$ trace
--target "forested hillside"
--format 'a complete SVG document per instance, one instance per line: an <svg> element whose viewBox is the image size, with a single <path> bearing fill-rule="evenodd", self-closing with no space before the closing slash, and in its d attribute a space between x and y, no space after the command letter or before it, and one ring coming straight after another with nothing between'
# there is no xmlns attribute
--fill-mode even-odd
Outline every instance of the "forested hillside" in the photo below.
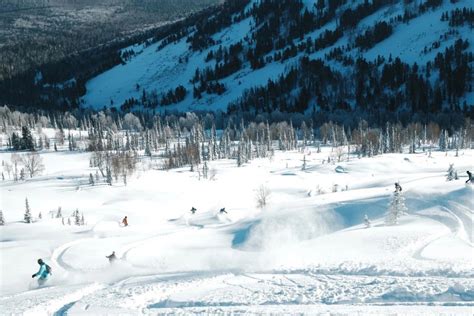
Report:
<svg viewBox="0 0 474 316"><path fill-rule="evenodd" d="M56 85L73 77L78 81L105 70L121 62L117 52L119 48L161 34L164 25L181 19L219 2L218 0L155 0L108 0L102 1L80 0L5 0L0 2L0 103L47 108L70 108L76 106L75 99L85 92L78 88L81 84L67 84L63 92L56 88L65 85Z"/></svg>
<svg viewBox="0 0 474 316"><path fill-rule="evenodd" d="M380 121L393 117L392 113L413 113L434 115L444 111L470 113L474 95L472 89L473 46L470 40L474 18L473 3L469 1L445 1L441 0L411 1L378 0L370 1L337 1L266 0L262 1L228 1L219 12L191 26L186 26L153 46L136 45L124 50L126 57L125 63L102 74L87 83L87 94L81 99L84 105L99 108L110 106L126 110L141 108L172 111L199 110L210 111L221 110L236 113L309 113L314 112L343 114L356 111L359 116L378 116Z"/></svg>

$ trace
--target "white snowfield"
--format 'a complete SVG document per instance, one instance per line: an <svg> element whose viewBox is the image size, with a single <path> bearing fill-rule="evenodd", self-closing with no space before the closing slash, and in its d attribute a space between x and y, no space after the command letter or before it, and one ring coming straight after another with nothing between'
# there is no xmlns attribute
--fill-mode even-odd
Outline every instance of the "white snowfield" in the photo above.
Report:
<svg viewBox="0 0 474 316"><path fill-rule="evenodd" d="M312 148L302 152L277 152L272 159L258 159L239 168L233 160L210 161L209 166L217 172L214 180L198 180L198 175L187 168L164 171L155 170L139 171L129 179L126 187L120 180L112 186L102 184L88 185L89 173L96 173L89 165L89 153L61 151L41 152L46 168L44 174L18 183L8 179L0 183L1 207L7 224L0 227L0 315L43 315L274 314L331 314L472 315L474 310L473 188L466 184L466 170L473 170L473 150L461 150L457 158L453 152L394 154L323 164L332 149L324 147L321 154ZM396 181L401 182L408 212L400 220L398 225L386 226L384 220ZM42 258L52 267L53 275L42 289L30 276L38 270L37 258ZM264 184L271 192L268 204L263 210L256 207L255 190ZM67 218L77 208L84 214L86 226L67 226ZM41 211L43 218L29 225L23 222L26 196L35 218ZM446 171L452 162L460 179L447 182ZM110 265L106 257L116 251L119 260ZM60 205L66 225L58 218L52 218ZM130 226L121 228L120 221L127 215ZM10 161L10 153L1 152L0 159ZM363 224L366 213L372 224L369 229ZM307 163L304 171L301 164L305 153ZM195 207L198 211L191 215L190 208ZM224 206L228 214L218 213Z"/></svg>

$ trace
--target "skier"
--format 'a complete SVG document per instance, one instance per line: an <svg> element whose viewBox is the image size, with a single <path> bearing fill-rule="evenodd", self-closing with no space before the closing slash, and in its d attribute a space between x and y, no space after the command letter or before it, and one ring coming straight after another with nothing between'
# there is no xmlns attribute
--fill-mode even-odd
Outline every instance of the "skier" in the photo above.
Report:
<svg viewBox="0 0 474 316"><path fill-rule="evenodd" d="M196 208L192 207L190 211L191 211L192 214L196 214L194 213L198 210Z"/></svg>
<svg viewBox="0 0 474 316"><path fill-rule="evenodd" d="M220 209L219 213L221 214L226 213L227 214L226 210L224 209L226 208L221 208L223 209Z"/></svg>
<svg viewBox="0 0 474 316"><path fill-rule="evenodd" d="M401 192L402 190L402 189L401 185L397 182L395 184L395 192Z"/></svg>
<svg viewBox="0 0 474 316"><path fill-rule="evenodd" d="M111 263L112 264L117 258L115 254L115 251L113 251L111 255L105 257L109 259L109 263Z"/></svg>
<svg viewBox="0 0 474 316"><path fill-rule="evenodd" d="M34 274L33 273L32 278L36 278L34 277L38 276L38 284L39 286L43 285L46 281L49 275L51 275L51 270L50 266L45 263L42 259L38 259L38 261L37 261L40 266L40 268L37 273Z"/></svg>
<svg viewBox="0 0 474 316"><path fill-rule="evenodd" d="M465 184L466 182L466 184L470 182L472 183L473 182L472 173L470 171L466 171L466 172L468 175L468 180L466 180Z"/></svg>
<svg viewBox="0 0 474 316"><path fill-rule="evenodd" d="M122 221L122 223L124 226L124 227L128 226L128 220L127 216L125 216Z"/></svg>

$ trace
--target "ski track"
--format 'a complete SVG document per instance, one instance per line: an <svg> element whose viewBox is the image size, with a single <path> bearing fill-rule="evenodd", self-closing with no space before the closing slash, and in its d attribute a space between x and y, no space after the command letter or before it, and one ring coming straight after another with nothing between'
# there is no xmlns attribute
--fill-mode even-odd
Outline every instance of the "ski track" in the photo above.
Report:
<svg viewBox="0 0 474 316"><path fill-rule="evenodd" d="M81 302L82 306L97 306L101 308L110 308L112 303L138 310L146 311L156 314L160 309L170 308L177 313L179 308L267 305L308 304L379 304L410 305L416 301L418 305L431 305L434 300L439 305L446 304L464 306L474 306L474 281L468 278L454 279L438 277L410 277L386 276L380 277L354 276L333 276L304 274L266 273L250 274L228 274L213 276L198 276L177 280L158 280L150 284L133 285L122 284L103 289L86 298ZM112 301L105 300L106 297L113 297Z"/></svg>
<svg viewBox="0 0 474 316"><path fill-rule="evenodd" d="M51 255L51 260L56 266L61 268L66 271L75 271L79 272L83 270L77 269L66 263L63 259L64 254L72 247L76 245L85 241L92 240L95 238L83 238L81 239L75 240L64 244L56 248L53 252L52 257Z"/></svg>

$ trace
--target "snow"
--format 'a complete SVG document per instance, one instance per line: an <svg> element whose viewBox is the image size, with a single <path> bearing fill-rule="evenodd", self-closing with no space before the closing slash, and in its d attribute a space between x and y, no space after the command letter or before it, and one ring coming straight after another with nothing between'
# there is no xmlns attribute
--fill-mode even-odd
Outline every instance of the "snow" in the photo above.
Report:
<svg viewBox="0 0 474 316"><path fill-rule="evenodd" d="M459 36L451 36L446 40L441 39L450 29L447 21L440 21L442 13L453 10L457 8L472 7L472 1L459 1L453 4L449 1L444 1L444 4L434 10L430 10L406 23L402 23L395 27L392 35L369 50L365 53L365 57L370 60L375 60L379 55L388 59L391 54L392 58L398 57L403 61L412 64L416 62L419 65L425 65L428 61L432 61L438 52L444 52L445 48L454 44L455 40L466 37L461 35L469 34L473 31L466 27L459 28ZM425 46L429 49L435 41L440 41L440 47L431 51L426 54L422 53ZM471 45L468 49L473 52L473 48ZM403 14L403 10L401 10L398 14ZM473 37L468 35L467 38Z"/></svg>
<svg viewBox="0 0 474 316"><path fill-rule="evenodd" d="M239 168L233 160L211 161L209 167L218 171L215 180L199 180L197 174L187 168L165 171L140 169L124 187L123 183L88 185L88 175L96 171L89 167L89 153L61 151L41 151L46 167L44 175L16 183L8 179L0 184L1 206L7 225L0 227L1 272L0 305L1 313L33 315L50 314L66 315L115 314L274 313L279 314L307 313L420 314L471 314L474 299L473 190L471 185L465 185L465 170L471 169L474 150L463 150L457 158L453 152L441 153L394 154L322 164L332 152L324 146L319 154L314 147L304 152L276 152L273 159L257 159ZM408 211L395 226L385 226L384 219L396 180L401 183ZM36 260L41 257L53 267L53 274L46 287L38 289L30 275L38 270ZM85 215L86 226L62 226L61 219L51 218L49 211L56 213L59 205L66 218L77 208ZM256 207L255 190L263 183L271 192L269 203L262 211ZM26 196L34 217L41 211L44 218L28 225L22 222ZM460 180L446 181L446 169L453 162L460 176ZM106 258L113 250L120 259L111 266ZM371 228L365 228L363 219L366 213L373 224ZM120 221L127 214L130 226L121 228ZM2 151L0 159L8 161L11 153ZM301 170L303 154L306 158L306 169ZM218 214L221 207L226 207L227 214ZM189 211L193 205L198 210L194 215Z"/></svg>

